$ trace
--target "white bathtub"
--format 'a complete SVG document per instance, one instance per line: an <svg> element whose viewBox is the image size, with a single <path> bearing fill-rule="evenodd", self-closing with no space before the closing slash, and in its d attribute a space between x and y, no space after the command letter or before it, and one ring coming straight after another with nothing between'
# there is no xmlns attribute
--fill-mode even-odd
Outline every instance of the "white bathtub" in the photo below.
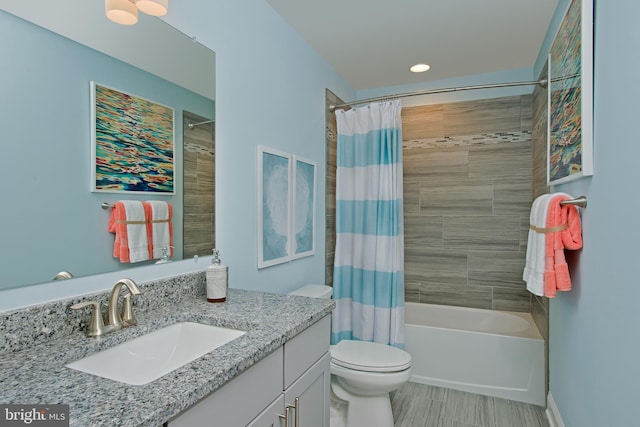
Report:
<svg viewBox="0 0 640 427"><path fill-rule="evenodd" d="M406 350L413 356L411 381L470 392L544 406L545 402L545 367L544 342L530 314L407 302L405 306L405 318Z"/></svg>

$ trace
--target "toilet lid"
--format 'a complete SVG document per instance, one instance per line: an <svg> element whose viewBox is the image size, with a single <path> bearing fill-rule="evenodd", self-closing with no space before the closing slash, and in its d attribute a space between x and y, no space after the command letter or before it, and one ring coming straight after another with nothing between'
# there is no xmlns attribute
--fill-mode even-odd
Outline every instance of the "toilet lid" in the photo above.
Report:
<svg viewBox="0 0 640 427"><path fill-rule="evenodd" d="M407 352L401 349L387 345L370 342L351 340L343 340L331 348L331 355L332 363L345 368L361 371L378 372L395 372L405 370L411 366L411 355Z"/></svg>

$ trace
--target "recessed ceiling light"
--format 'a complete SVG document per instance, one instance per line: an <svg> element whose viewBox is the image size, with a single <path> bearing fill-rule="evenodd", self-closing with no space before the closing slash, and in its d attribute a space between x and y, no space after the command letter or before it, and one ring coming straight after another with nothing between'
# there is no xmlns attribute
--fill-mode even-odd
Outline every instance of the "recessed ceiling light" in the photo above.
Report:
<svg viewBox="0 0 640 427"><path fill-rule="evenodd" d="M416 64L410 67L410 71L415 73L419 73L427 71L430 69L430 65L421 63L420 64Z"/></svg>

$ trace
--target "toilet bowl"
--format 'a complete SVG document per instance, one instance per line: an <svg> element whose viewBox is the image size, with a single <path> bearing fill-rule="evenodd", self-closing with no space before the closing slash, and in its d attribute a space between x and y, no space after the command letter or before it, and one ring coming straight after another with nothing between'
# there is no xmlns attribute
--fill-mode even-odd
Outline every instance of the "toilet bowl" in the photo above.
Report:
<svg viewBox="0 0 640 427"><path fill-rule="evenodd" d="M334 423L334 416L343 418L336 423L348 427L374 426L381 427L393 427L393 418L389 393L400 388L411 377L411 357L409 353L401 349L379 343L351 340L343 340L331 347L331 385L332 427ZM332 288L322 285L308 285L289 293L309 297L330 298ZM338 411L338 407L347 409Z"/></svg>

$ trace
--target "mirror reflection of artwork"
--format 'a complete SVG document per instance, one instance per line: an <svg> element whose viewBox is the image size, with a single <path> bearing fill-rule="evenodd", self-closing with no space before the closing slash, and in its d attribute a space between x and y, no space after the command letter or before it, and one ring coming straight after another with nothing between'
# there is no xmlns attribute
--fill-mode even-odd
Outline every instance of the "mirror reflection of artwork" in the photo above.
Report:
<svg viewBox="0 0 640 427"><path fill-rule="evenodd" d="M316 166L315 162L299 158L294 156L295 161L294 180L295 189L294 196L294 228L293 232L294 240L294 245L293 256L296 258L313 255L314 251L314 234L315 192L315 170Z"/></svg>
<svg viewBox="0 0 640 427"><path fill-rule="evenodd" d="M263 147L259 147L259 219L259 241L258 248L259 252L258 263L259 268L266 267L290 260L289 226L290 222L290 204L289 200L291 173L291 155Z"/></svg>
<svg viewBox="0 0 640 427"><path fill-rule="evenodd" d="M128 192L174 194L174 110L163 105L100 85L92 83L94 130L93 176L94 191L111 192Z"/></svg>

